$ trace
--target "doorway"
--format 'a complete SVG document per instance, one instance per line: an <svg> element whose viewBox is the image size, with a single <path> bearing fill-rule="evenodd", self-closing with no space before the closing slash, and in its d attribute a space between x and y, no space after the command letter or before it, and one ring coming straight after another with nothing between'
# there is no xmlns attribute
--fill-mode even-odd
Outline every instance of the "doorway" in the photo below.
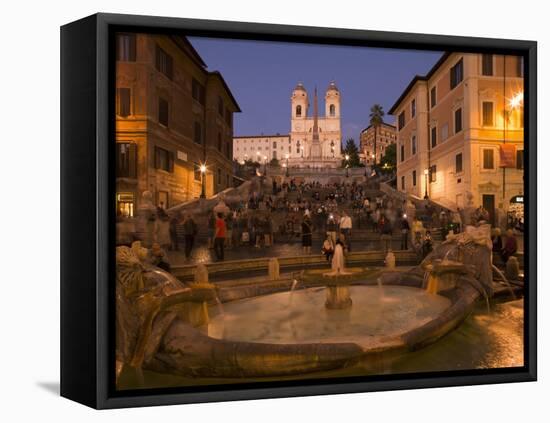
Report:
<svg viewBox="0 0 550 423"><path fill-rule="evenodd" d="M488 211L489 215L489 222L493 225L494 225L495 219L495 196L492 194L483 194L482 199L482 204L484 209Z"/></svg>

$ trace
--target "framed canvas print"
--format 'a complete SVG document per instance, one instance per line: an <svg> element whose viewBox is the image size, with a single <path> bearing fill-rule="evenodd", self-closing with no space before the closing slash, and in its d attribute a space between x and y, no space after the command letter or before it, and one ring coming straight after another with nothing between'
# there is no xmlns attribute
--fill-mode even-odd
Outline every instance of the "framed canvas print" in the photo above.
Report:
<svg viewBox="0 0 550 423"><path fill-rule="evenodd" d="M458 37L107 14L96 14L61 28L61 223L61 394L95 408L105 408L525 381L536 381L536 42L527 41Z"/></svg>

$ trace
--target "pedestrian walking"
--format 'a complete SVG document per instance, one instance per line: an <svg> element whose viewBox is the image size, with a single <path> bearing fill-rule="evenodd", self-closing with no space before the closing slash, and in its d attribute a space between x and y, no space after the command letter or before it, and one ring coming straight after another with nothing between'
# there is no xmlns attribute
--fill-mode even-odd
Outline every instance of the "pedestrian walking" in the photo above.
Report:
<svg viewBox="0 0 550 423"><path fill-rule="evenodd" d="M405 215L403 215L400 223L401 235L401 250L407 250L408 248L408 241L410 229L410 226L408 221Z"/></svg>
<svg viewBox="0 0 550 423"><path fill-rule="evenodd" d="M352 252L351 251L351 239L352 221L351 217L344 211L341 219L340 220L340 230L346 239L348 251Z"/></svg>
<svg viewBox="0 0 550 423"><path fill-rule="evenodd" d="M215 223L214 248L215 253L218 260L223 261L224 259L224 247L226 235L226 224L222 213L218 213Z"/></svg>

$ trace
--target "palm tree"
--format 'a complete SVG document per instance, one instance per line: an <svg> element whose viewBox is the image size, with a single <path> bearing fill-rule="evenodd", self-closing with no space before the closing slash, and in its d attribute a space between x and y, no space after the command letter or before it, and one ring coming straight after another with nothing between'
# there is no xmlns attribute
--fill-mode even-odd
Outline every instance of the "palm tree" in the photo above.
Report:
<svg viewBox="0 0 550 423"><path fill-rule="evenodd" d="M370 124L374 127L375 131L374 138L374 165L376 165L376 159L377 149L376 151L377 143L377 134L379 126L383 123L383 118L384 114L383 107L379 104L375 104L371 107L369 116L370 118Z"/></svg>

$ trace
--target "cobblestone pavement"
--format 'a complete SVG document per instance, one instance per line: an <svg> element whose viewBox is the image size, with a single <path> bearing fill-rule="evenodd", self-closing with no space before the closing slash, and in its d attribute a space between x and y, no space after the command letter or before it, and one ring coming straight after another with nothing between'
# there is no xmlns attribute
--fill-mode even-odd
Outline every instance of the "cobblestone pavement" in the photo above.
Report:
<svg viewBox="0 0 550 423"><path fill-rule="evenodd" d="M304 255L303 249L300 243L277 243L269 247L257 248L253 246L242 246L227 248L225 250L225 260L232 260L249 259L267 257L287 257L291 256ZM213 249L209 249L205 242L199 242L199 245L194 247L191 258L187 261L184 254L184 245L180 244L180 250L176 251L167 251L168 257L171 265L188 265L202 263L209 263L217 261ZM352 251L367 251L380 250L380 242L372 241L357 241L354 243L352 239ZM312 255L321 255L322 241L313 241L311 252ZM393 240L392 244L393 250L398 250L401 242Z"/></svg>

